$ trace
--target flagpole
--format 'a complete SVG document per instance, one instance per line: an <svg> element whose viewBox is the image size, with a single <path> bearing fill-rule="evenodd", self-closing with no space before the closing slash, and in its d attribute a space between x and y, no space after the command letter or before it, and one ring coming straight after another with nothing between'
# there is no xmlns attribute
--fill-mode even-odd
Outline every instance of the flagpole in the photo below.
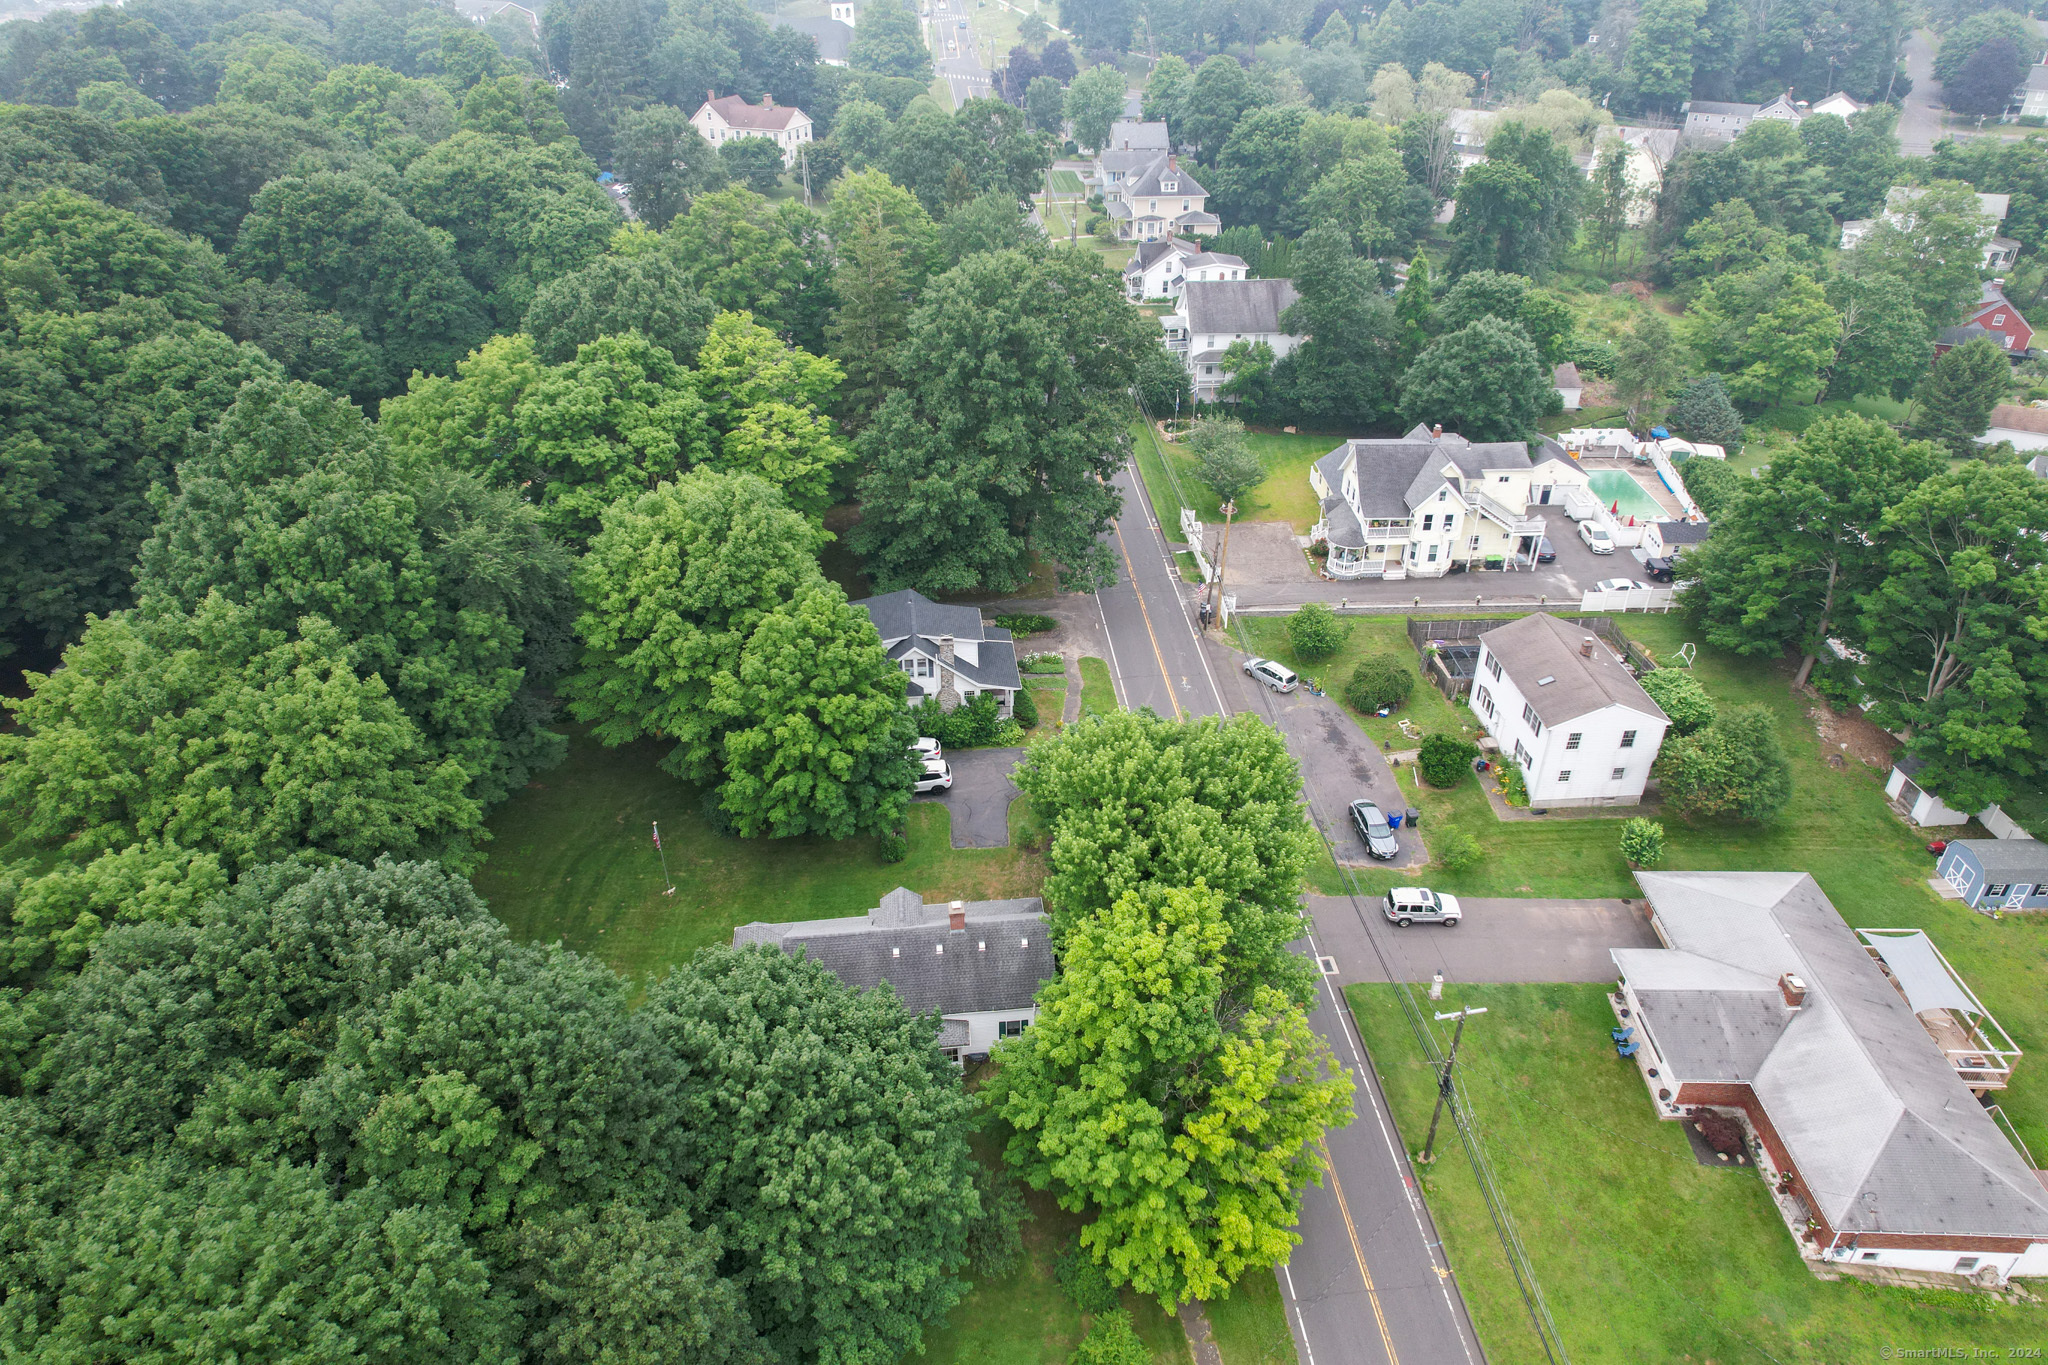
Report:
<svg viewBox="0 0 2048 1365"><path fill-rule="evenodd" d="M673 895L675 889L667 871L665 857L665 851L662 847L659 835L658 822L651 822L653 829L653 841L659 855L666 885L665 895Z"/></svg>

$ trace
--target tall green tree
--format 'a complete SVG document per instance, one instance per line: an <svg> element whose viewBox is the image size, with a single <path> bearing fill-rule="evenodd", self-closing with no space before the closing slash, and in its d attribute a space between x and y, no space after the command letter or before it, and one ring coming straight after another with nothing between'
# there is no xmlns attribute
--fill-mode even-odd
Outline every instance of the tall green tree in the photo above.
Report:
<svg viewBox="0 0 2048 1365"><path fill-rule="evenodd" d="M1539 419L1559 401L1550 373L1520 328L1488 315L1431 343L1400 378L1400 407L1405 421L1439 423L1473 441L1512 441L1529 439Z"/></svg>
<svg viewBox="0 0 2048 1365"><path fill-rule="evenodd" d="M635 331L670 352L679 364L693 363L715 310L691 285L688 271L667 252L645 251L609 253L576 270L540 284L527 311L522 329L533 338L534 354L546 364L562 364L574 359L578 348L603 336Z"/></svg>
<svg viewBox="0 0 2048 1365"><path fill-rule="evenodd" d="M1300 297L1282 318L1283 325L1308 339L1267 372L1258 364L1233 371L1233 394L1247 397L1259 418L1326 426L1370 425L1387 421L1401 357L1401 335L1394 310L1380 286L1377 268L1352 251L1349 232L1333 223L1324 223L1303 234L1291 269ZM1269 365L1270 350L1262 341L1255 346ZM1240 363L1226 354L1226 367ZM1232 343L1234 352L1251 343Z"/></svg>
<svg viewBox="0 0 2048 1365"><path fill-rule="evenodd" d="M917 16L899 0L879 0L863 12L848 56L849 64L855 72L871 72L881 76L909 78L927 82L931 77L932 65Z"/></svg>
<svg viewBox="0 0 2048 1365"><path fill-rule="evenodd" d="M1885 274L1905 282L1928 325L1938 328L1956 324L1977 300L1983 252L1995 229L1995 222L1982 211L1972 187L1951 182L1931 186L1899 206L1903 221L1882 220L1844 261L1855 274Z"/></svg>
<svg viewBox="0 0 2048 1365"><path fill-rule="evenodd" d="M1541 273L1554 253L1568 246L1576 231L1584 181L1566 148L1544 131L1507 119L1489 130L1486 161L1465 171L1460 177L1451 231L1455 242L1453 271L1488 269L1525 274Z"/></svg>
<svg viewBox="0 0 2048 1365"><path fill-rule="evenodd" d="M1686 604L1714 643L1737 652L1773 656L1794 648L1803 655L1796 681L1803 685L1832 637L1840 634L1855 596L1870 589L1884 573L1883 523L1886 512L1938 469L1941 457L1925 442L1907 443L1880 421L1845 414L1813 423L1789 453L1774 458L1750 496L1714 514L1715 534L1686 559L1699 584L1686 594Z"/></svg>
<svg viewBox="0 0 2048 1365"><path fill-rule="evenodd" d="M1005 591L1024 581L1032 552L1061 565L1062 583L1080 589L1111 581L1114 566L1096 537L1116 510L1117 496L1107 482L1121 455L1124 396L1150 337L1108 273L1077 252L1005 251L971 257L929 284L898 360L910 386L889 396L861 437L858 449L871 471L860 486L865 515L851 537L880 586L915 586L927 591L961 590L978 585Z"/></svg>
<svg viewBox="0 0 2048 1365"><path fill-rule="evenodd" d="M1220 503L1234 503L1251 493L1265 478L1265 468L1246 442L1243 423L1227 416L1199 418L1183 439L1196 458L1200 478L1216 495Z"/></svg>
<svg viewBox="0 0 2048 1365"><path fill-rule="evenodd" d="M1221 895L1198 882L1185 890L1154 882L1124 893L1100 914L1076 925L1064 942L1062 973L1041 993L1039 1017L1024 1038L1006 1047L990 1100L1013 1129L1007 1159L1035 1188L1058 1188L1063 1207L1096 1215L1082 1230L1081 1244L1115 1282L1173 1305L1221 1292L1247 1270L1284 1257L1295 1242L1301 1189L1321 1176L1320 1144L1327 1129L1348 1122L1351 1081L1312 1032L1300 1007L1271 986L1260 986L1234 1008L1226 1004L1223 959L1231 937Z"/></svg>
<svg viewBox="0 0 2048 1365"><path fill-rule="evenodd" d="M1621 74L1643 106L1669 112L1693 97L1694 47L1702 20L1708 8L1707 0L1647 0L1629 37Z"/></svg>
<svg viewBox="0 0 2048 1365"><path fill-rule="evenodd" d="M1908 429L1912 436L1937 442L1952 455L1963 458L1977 452L1976 438L1987 431L1992 410L2004 397L2012 382L2011 363L1995 341L1981 337L1950 349L1938 357L1917 388Z"/></svg>
<svg viewBox="0 0 2048 1365"><path fill-rule="evenodd" d="M1737 401L1765 406L1794 401L1810 401L1818 392L1821 368L1833 359L1843 325L1817 282L1802 270L1767 269L1711 281L1689 309L1679 328L1710 367L1726 374L1728 391Z"/></svg>
<svg viewBox="0 0 2048 1365"><path fill-rule="evenodd" d="M686 1204L695 1221L719 1235L728 1269L766 1343L786 1362L893 1360L920 1347L925 1329L959 1300L967 1227L979 1209L968 1140L977 1107L935 1045L932 1019L907 1013L888 988L858 992L819 965L756 946L707 949L650 990L642 1014L678 1069L673 1106L680 1168L693 1173Z"/></svg>
<svg viewBox="0 0 2048 1365"><path fill-rule="evenodd" d="M1065 93L1064 112L1067 120L1072 124L1077 142L1082 146L1100 150L1108 140L1111 124L1122 115L1125 99L1125 82L1123 74L1112 65L1091 66L1073 79Z"/></svg>
<svg viewBox="0 0 2048 1365"><path fill-rule="evenodd" d="M1868 661L1860 671L1877 705L1876 718L1912 732L1911 750L1929 761L1929 785L1966 810L2009 796L2015 784L2039 782L2043 684L2043 583L2048 581L2048 548L2032 528L2048 517L2048 500L2040 481L2022 466L1972 464L1937 473L1905 494L1884 514L1885 571L1859 595L1859 643Z"/></svg>
<svg viewBox="0 0 2048 1365"><path fill-rule="evenodd" d="M821 251L814 255L792 235L791 224L764 197L744 188L737 187L699 195L685 214L675 220L662 237L663 248L687 272L694 288L721 311L752 313L760 322L801 342L800 328L817 292L827 288L831 261Z"/></svg>
<svg viewBox="0 0 2048 1365"><path fill-rule="evenodd" d="M1660 312L1650 311L1639 315L1618 345L1613 381L1615 396L1627 404L1626 425L1633 430L1645 409L1674 394L1684 377L1684 358L1670 325Z"/></svg>
<svg viewBox="0 0 2048 1365"><path fill-rule="evenodd" d="M1827 299L1841 319L1841 331L1832 365L1826 370L1826 394L1831 397L1851 397L1862 394L1899 397L1928 370L1929 327L1904 281L1889 275L1836 276L1827 281Z"/></svg>
<svg viewBox="0 0 2048 1365"><path fill-rule="evenodd" d="M1655 765L1670 808L1687 818L1726 817L1755 821L1769 820L1778 815L1789 801L1793 787L1790 766L1778 734L1776 718L1767 707L1751 705L1726 709L1706 729L1667 738Z"/></svg>

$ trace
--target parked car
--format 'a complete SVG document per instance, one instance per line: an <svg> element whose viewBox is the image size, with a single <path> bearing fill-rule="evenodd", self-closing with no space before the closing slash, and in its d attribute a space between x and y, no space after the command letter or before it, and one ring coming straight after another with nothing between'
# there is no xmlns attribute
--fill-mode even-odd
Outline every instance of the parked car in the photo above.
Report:
<svg viewBox="0 0 2048 1365"><path fill-rule="evenodd" d="M940 742L936 738L919 736L910 747L911 753L920 759L926 761L943 758L943 750Z"/></svg>
<svg viewBox="0 0 2048 1365"><path fill-rule="evenodd" d="M1418 887L1397 887L1387 893L1383 905L1386 919L1402 928L1417 922L1438 923L1450 927L1457 925L1463 914L1456 896Z"/></svg>
<svg viewBox="0 0 2048 1365"><path fill-rule="evenodd" d="M1675 558L1670 556L1648 558L1644 564L1645 571L1653 582L1672 583L1675 578Z"/></svg>
<svg viewBox="0 0 2048 1365"><path fill-rule="evenodd" d="M941 790L949 790L953 783L953 777L947 763L941 759L932 759L925 762L922 772L914 784L914 793L921 794Z"/></svg>
<svg viewBox="0 0 2048 1365"><path fill-rule="evenodd" d="M1382 860L1390 860L1398 856L1399 846L1388 820L1375 803L1365 800L1353 801L1350 807L1351 818L1371 857Z"/></svg>
<svg viewBox="0 0 2048 1365"><path fill-rule="evenodd" d="M1612 578L1598 581L1594 586L1594 591L1603 592L1629 592L1648 589L1648 585L1639 581L1622 578Z"/></svg>
<svg viewBox="0 0 2048 1365"><path fill-rule="evenodd" d="M1579 537L1594 554L1613 554L1614 544L1606 529L1590 521L1581 521L1578 525Z"/></svg>
<svg viewBox="0 0 2048 1365"><path fill-rule="evenodd" d="M1278 693L1291 693L1297 689L1298 677L1293 671L1274 661L1256 657L1247 660L1243 666L1245 673Z"/></svg>
<svg viewBox="0 0 2048 1365"><path fill-rule="evenodd" d="M1540 564L1555 562L1556 556L1555 548L1549 538L1545 536L1540 539L1535 561Z"/></svg>

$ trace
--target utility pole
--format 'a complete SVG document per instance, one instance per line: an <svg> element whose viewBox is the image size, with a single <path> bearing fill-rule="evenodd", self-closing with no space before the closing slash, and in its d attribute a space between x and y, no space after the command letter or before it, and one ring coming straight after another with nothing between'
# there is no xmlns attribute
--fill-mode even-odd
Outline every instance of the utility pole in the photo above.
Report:
<svg viewBox="0 0 2048 1365"><path fill-rule="evenodd" d="M1453 1044L1448 1057L1441 1070L1437 1097L1423 1152L1420 1160L1425 1166L1433 1161L1433 1145L1442 1111L1452 1092L1454 1070L1466 1017L1488 1012L1482 1008L1463 1008L1455 1013L1436 1013L1434 1017L1439 1021L1455 1018L1458 1022L1454 1034Z"/></svg>
<svg viewBox="0 0 2048 1365"><path fill-rule="evenodd" d="M1225 530L1217 566L1215 593L1217 608L1217 621L1226 629L1229 623L1223 619L1223 604L1224 578L1231 525L1235 510L1234 501L1225 501L1220 509L1226 517Z"/></svg>

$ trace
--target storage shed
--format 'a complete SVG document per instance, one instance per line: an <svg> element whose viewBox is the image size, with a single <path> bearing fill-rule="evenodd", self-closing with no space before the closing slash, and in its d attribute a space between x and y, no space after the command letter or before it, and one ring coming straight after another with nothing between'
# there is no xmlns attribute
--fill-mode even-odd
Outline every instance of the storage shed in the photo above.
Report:
<svg viewBox="0 0 2048 1365"><path fill-rule="evenodd" d="M1974 908L1999 908L2013 910L2048 909L2048 844L2029 838L2025 839L1949 840L1937 866L1937 875L1957 891L1965 903Z"/></svg>

